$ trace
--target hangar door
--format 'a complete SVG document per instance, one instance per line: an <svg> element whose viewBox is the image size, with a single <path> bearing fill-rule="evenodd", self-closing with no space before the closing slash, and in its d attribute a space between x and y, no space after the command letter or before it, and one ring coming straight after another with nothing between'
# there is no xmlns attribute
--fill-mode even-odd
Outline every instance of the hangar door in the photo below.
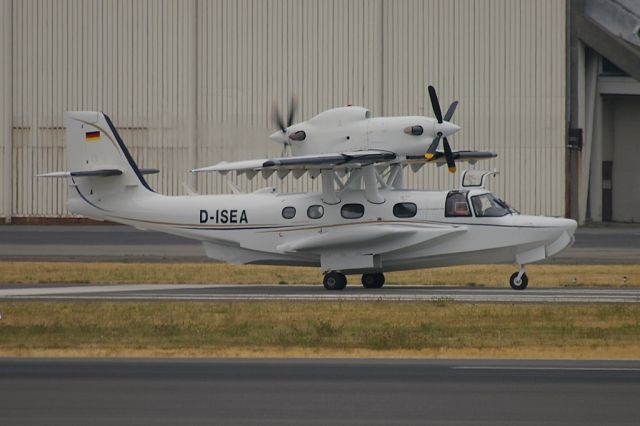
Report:
<svg viewBox="0 0 640 426"><path fill-rule="evenodd" d="M603 103L603 126L604 130L603 147L603 220L612 220L618 222L640 222L640 96L606 96Z"/></svg>

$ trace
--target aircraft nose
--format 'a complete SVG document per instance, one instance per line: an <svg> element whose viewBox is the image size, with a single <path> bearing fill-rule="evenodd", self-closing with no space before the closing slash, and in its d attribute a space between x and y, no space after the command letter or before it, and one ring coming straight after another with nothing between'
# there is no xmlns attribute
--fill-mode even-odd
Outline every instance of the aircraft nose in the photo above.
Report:
<svg viewBox="0 0 640 426"><path fill-rule="evenodd" d="M536 224L537 226L556 229L558 232L562 233L566 232L570 237L574 234L577 228L577 222L571 219L552 217L536 216L538 217L533 217L532 223Z"/></svg>
<svg viewBox="0 0 640 426"><path fill-rule="evenodd" d="M450 122L445 121L442 123L437 123L436 121L435 128L435 132L436 134L441 133L444 137L449 136L455 133L461 129L459 126Z"/></svg>
<svg viewBox="0 0 640 426"><path fill-rule="evenodd" d="M577 228L577 223L575 220L562 218L553 218L553 227L558 230L552 240L548 241L545 247L546 256L549 257L553 256L557 254L573 244L574 240L574 234Z"/></svg>
<svg viewBox="0 0 640 426"><path fill-rule="evenodd" d="M571 219L567 219L561 218L563 219L557 219L561 221L562 221L561 225L568 234L572 236L575 232L578 226L576 221Z"/></svg>

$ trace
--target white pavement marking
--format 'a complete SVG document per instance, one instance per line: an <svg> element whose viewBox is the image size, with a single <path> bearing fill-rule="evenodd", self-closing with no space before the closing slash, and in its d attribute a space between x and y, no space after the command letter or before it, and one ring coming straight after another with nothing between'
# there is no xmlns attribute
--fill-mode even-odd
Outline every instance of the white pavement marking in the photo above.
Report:
<svg viewBox="0 0 640 426"><path fill-rule="evenodd" d="M125 285L97 285L46 287L16 287L8 289L0 289L0 299L83 299L124 300L198 300L202 301L261 300L333 301L338 300L365 301L436 301L522 303L640 303L640 289L532 289L524 291L516 291L509 289L492 289L440 288L413 286L389 286L381 290L350 289L340 292L328 292L317 285L259 285L189 284L129 284Z"/></svg>
<svg viewBox="0 0 640 426"><path fill-rule="evenodd" d="M640 371L640 368L626 367L556 367L548 366L550 367L540 366L455 366L451 369L462 370L521 370L544 371L624 371L633 372Z"/></svg>
<svg viewBox="0 0 640 426"><path fill-rule="evenodd" d="M104 285L82 286L39 287L28 287L22 288L0 289L0 297L23 296L52 295L68 294L91 293L130 292L128 291L148 291L167 290L184 289L207 288L216 287L212 285L161 284L132 284L130 285Z"/></svg>

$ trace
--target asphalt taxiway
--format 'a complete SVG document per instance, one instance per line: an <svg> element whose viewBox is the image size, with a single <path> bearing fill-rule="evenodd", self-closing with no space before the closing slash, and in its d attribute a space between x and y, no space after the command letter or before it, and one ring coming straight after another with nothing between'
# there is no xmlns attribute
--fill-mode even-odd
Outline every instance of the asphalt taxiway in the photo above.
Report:
<svg viewBox="0 0 640 426"><path fill-rule="evenodd" d="M501 361L449 360L182 360L124 359L84 360L66 359L0 359L0 422L7 425L22 424L220 424L231 425L310 424L314 425L343 424L373 425L388 424L478 425L637 425L640 418L640 362Z"/></svg>
<svg viewBox="0 0 640 426"><path fill-rule="evenodd" d="M381 289L367 289L354 285L341 291L326 291L322 285L245 285L217 284L213 285L185 284L137 284L115 285L64 285L3 285L0 289L0 299L91 300L132 300L147 301L156 300L227 301L274 300L329 301L333 300L350 301L448 301L479 303L491 302L496 303L640 303L640 289L563 288L543 289L531 288L523 291L495 288L474 288L388 285Z"/></svg>
<svg viewBox="0 0 640 426"><path fill-rule="evenodd" d="M210 261L205 257L202 245L197 241L157 232L141 231L131 227L122 225L41 225L37 226L19 225L2 225L0 229L0 260L51 260L154 261ZM618 225L607 227L582 227L577 230L575 242L573 246L547 262L554 263L637 263L640 258L640 225Z"/></svg>

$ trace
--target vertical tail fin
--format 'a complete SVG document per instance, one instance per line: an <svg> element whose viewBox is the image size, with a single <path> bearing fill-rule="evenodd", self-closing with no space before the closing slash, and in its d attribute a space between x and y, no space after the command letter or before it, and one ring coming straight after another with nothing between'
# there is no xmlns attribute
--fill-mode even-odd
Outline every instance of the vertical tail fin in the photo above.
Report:
<svg viewBox="0 0 640 426"><path fill-rule="evenodd" d="M117 177L104 182L110 185L133 187L139 186L149 191L153 191L146 181L142 173L136 164L109 117L101 112L78 111L66 113L67 141L67 166L72 176L90 176L94 172L109 170L119 170L123 172Z"/></svg>
<svg viewBox="0 0 640 426"><path fill-rule="evenodd" d="M67 112L65 122L67 131L66 135L67 159L68 171L42 175L54 177L67 177L69 181L68 206L70 212L101 220L108 219L128 210L135 198L154 192L143 177L143 173L136 164L109 117L100 112L79 111L77 112Z"/></svg>

